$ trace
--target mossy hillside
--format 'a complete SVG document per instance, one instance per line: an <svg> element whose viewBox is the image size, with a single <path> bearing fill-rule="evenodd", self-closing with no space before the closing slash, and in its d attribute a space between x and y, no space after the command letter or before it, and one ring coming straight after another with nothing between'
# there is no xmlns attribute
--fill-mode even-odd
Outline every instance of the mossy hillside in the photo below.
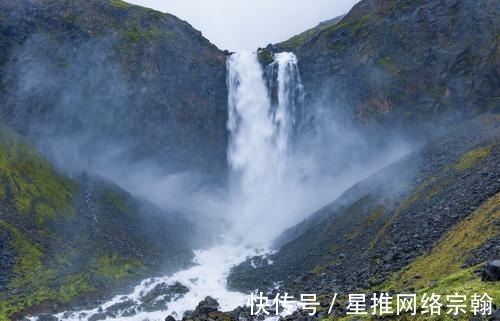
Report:
<svg viewBox="0 0 500 321"><path fill-rule="evenodd" d="M33 147L15 138L9 136L13 135L6 132L0 132L0 196L4 201L13 203L19 214L23 215L27 215L31 214L35 222L40 225L58 215L70 216L74 214L73 202L76 190L76 184L55 171L47 160L40 156Z"/></svg>
<svg viewBox="0 0 500 321"><path fill-rule="evenodd" d="M320 319L322 321L331 321L335 320L344 321L367 320L386 320L409 321L413 320L422 321L430 320L441 321L448 321L461 320L466 321L470 320L473 316L470 312L470 299L473 294L477 294L481 296L486 293L493 299L493 303L498 306L500 299L500 282L483 282L478 272L483 265L461 270L438 280L432 288L428 287L412 292L416 294L417 300L417 312L415 316L408 313L396 314L396 305L395 294L393 294L393 314L380 316L371 316L368 308L368 315L356 316L347 316L345 313L340 316L331 316ZM458 293L458 294L467 296L466 305L465 309L468 313L456 316L447 313L446 306L442 306L441 315L431 316L421 313L421 300L424 294L429 296L433 293L441 295L441 303L446 303L446 295ZM348 303L347 296L340 295L336 300L336 305L345 307ZM332 295L327 295L326 305L322 304L322 309L328 309L330 304ZM483 317L476 320L488 320L488 317ZM403 293L397 291L395 293Z"/></svg>
<svg viewBox="0 0 500 321"><path fill-rule="evenodd" d="M423 288L428 286L432 282L462 271L462 267L467 258L471 255L473 250L479 247L498 234L498 225L500 221L500 194L497 194L488 200L472 214L447 232L445 236L426 254L418 258L402 271L394 275L382 288L387 289L399 290L407 288Z"/></svg>
<svg viewBox="0 0 500 321"><path fill-rule="evenodd" d="M135 275L142 274L146 269L142 262L137 259L132 259L121 256L115 254L115 255L101 257L99 261L99 273L109 278L116 280L120 280L125 279L131 277Z"/></svg>
<svg viewBox="0 0 500 321"><path fill-rule="evenodd" d="M335 18L321 23L317 26L313 28L307 30L297 35L296 35L289 39L276 45L280 49L285 50L289 50L293 51L300 47L305 43L324 30L331 28L337 24L342 20L343 16L340 16Z"/></svg>
<svg viewBox="0 0 500 321"><path fill-rule="evenodd" d="M459 160L455 165L454 168L457 170L465 170L469 168L475 164L475 163L488 156L489 156L492 150L492 146L486 146L484 147L479 147L470 151L469 151L461 156Z"/></svg>
<svg viewBox="0 0 500 321"><path fill-rule="evenodd" d="M126 25L122 32L122 36L128 43L133 44L139 43L143 41L152 40L156 39L160 40L168 35L168 33L157 26L152 26L145 28L140 26L137 21L132 21Z"/></svg>
<svg viewBox="0 0 500 321"><path fill-rule="evenodd" d="M68 178L50 166L49 161L39 154L36 149L10 132L2 131L0 138L0 180L1 192L0 229L4 230L11 236L10 243L14 258L13 266L1 271L3 274L11 270L7 276L9 281L5 291L0 294L0 321L9 320L9 316L16 314L47 301L65 303L72 301L79 296L98 291L140 276L145 276L151 269L152 263L158 255L155 251L155 247L145 239L141 239L139 234L132 231L110 234L119 223L134 226L139 225L138 206L129 195L115 186L97 183L98 189ZM95 219L99 220L100 228L95 228ZM113 235L111 241L106 235Z"/></svg>
<svg viewBox="0 0 500 321"><path fill-rule="evenodd" d="M498 234L497 226L500 221L500 194L496 194L488 200L471 215L459 223L441 238L429 252L416 259L401 271L395 273L388 281L372 290L381 291L394 291L398 293L403 291L417 293L417 297L421 298L424 293L428 295L435 293L445 298L446 295L457 293L468 296L467 309L469 310L470 299L473 294L488 294L496 305L500 305L500 282L486 282L481 280L480 271L484 264L464 269L464 263L472 254L473 250L479 247ZM432 317L418 314L414 316L406 315L387 317L388 320L457 320L450 315L444 315ZM468 313L460 316L458 320L467 320L472 316Z"/></svg>
<svg viewBox="0 0 500 321"><path fill-rule="evenodd" d="M396 208L395 213L392 217L377 234L370 244L371 249L379 242L383 241L387 235L389 229L399 218L401 214L417 202L428 202L435 198L440 196L446 189L455 184L461 178L460 172L467 170L474 170L474 166L480 168L480 161L489 157L496 146L492 144L473 148L461 154L455 164L447 164L433 174L427 177L413 189L411 193L406 198L402 200L398 207Z"/></svg>

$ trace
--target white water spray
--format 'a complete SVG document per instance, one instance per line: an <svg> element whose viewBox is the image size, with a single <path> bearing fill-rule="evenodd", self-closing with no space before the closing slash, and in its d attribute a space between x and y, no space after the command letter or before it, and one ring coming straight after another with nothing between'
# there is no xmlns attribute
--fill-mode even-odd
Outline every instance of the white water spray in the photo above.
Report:
<svg viewBox="0 0 500 321"><path fill-rule="evenodd" d="M257 243L264 243L269 241L283 229L285 214L289 219L287 223L294 222L293 211L288 207L294 203L293 198L298 199L292 192L298 192L296 167L291 156L293 152L293 136L297 122L297 114L301 107L303 92L297 65L297 59L293 53L280 53L275 55L275 61L263 69L255 53L240 52L232 55L228 60L229 120L230 141L228 153L228 159L232 172L233 179L230 186L232 206L236 211L233 215L233 231L237 236L247 235L249 227L257 232L246 242ZM302 210L301 205L297 209Z"/></svg>

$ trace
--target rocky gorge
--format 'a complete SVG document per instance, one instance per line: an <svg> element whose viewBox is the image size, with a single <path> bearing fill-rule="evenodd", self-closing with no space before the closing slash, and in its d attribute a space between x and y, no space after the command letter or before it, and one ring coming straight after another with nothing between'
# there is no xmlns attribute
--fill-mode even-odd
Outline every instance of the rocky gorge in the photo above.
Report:
<svg viewBox="0 0 500 321"><path fill-rule="evenodd" d="M140 168L154 168L153 176L194 177L193 195L208 186L219 192L234 180L229 149L242 128L231 128L231 112L235 112L240 125L244 120L231 96L229 53L214 46L187 22L170 15L117 0L0 1L0 321L37 316L39 320L70 320L74 311L80 320L99 320L131 317L174 320L257 320L243 304L230 312L219 295L238 300L256 289L273 294L278 290L292 293L311 292L319 294L320 312L313 318L300 309L282 320L348 320L342 296L333 313L327 314L330 293L375 292L489 292L496 304L489 319L498 320L499 281L495 263L500 258L499 161L500 99L499 2L492 0L421 0L362 0L343 16L325 22L291 39L256 50L269 90L269 109L284 96L297 114L287 139L300 141L282 155L304 146L329 151L329 144L340 147L330 150L347 158L321 154L321 169L329 168L336 176L383 154L392 154L391 146L403 141L412 147L355 179L339 192L321 187L321 204L274 239L272 252L223 248L218 252L203 252L232 227L217 216L198 217L191 210L171 208L134 192L144 187L142 180L120 180ZM206 260L209 266L225 267L211 274L226 276L228 289L199 298L193 291L207 280L219 285L223 280L198 279L185 271L201 274ZM279 92L277 58L281 52L292 53L293 90ZM273 174L276 145L270 145L260 161L271 168L257 170ZM342 136L317 135L317 131L340 125ZM161 195L161 199L179 198L176 185ZM167 306L182 306L183 315L167 315ZM239 252L240 257L232 261L217 254ZM270 224L274 208L262 210ZM185 308L186 297L201 303ZM408 320L407 315L377 319ZM310 159L298 158L300 166Z"/></svg>

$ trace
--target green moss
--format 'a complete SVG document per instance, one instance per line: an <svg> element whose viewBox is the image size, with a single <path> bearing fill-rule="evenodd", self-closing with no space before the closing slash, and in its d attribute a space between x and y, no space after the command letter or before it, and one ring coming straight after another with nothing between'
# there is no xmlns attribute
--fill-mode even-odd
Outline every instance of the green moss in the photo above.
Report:
<svg viewBox="0 0 500 321"><path fill-rule="evenodd" d="M122 256L116 255L110 256L103 256L99 261L99 274L111 279L115 280L119 280L143 273L145 269L144 265L139 260L131 258L127 258Z"/></svg>
<svg viewBox="0 0 500 321"><path fill-rule="evenodd" d="M265 66L273 62L274 60L272 52L267 49L263 49L259 51L258 52L258 58L260 63Z"/></svg>
<svg viewBox="0 0 500 321"><path fill-rule="evenodd" d="M386 210L385 206L381 205L379 205L379 206L366 216L361 223L356 225L351 231L351 232L347 237L348 240L355 240L362 232L366 227L371 225L380 220L386 211Z"/></svg>
<svg viewBox="0 0 500 321"><path fill-rule="evenodd" d="M3 305L0 311L0 320L4 319L11 314L22 310L27 307L35 305L45 300L58 298L56 294L49 284L55 280L56 270L45 267L43 263L44 254L42 249L39 245L29 242L29 237L19 229L0 219L0 225L11 232L12 238L11 244L17 255L13 271L14 275L8 287L10 289L23 294L11 295L5 298L0 295L0 301Z"/></svg>
<svg viewBox="0 0 500 321"><path fill-rule="evenodd" d="M4 132L0 132L0 179L7 183L4 190L4 194L9 192L16 208L20 214L28 214L39 204L45 204L40 212L34 211L35 215L41 213L43 218L37 221L43 221L50 212L49 216L53 216L55 212L67 215L75 214L72 206L76 187L72 181L64 178L53 170L49 162L38 154L33 147L26 144Z"/></svg>
<svg viewBox="0 0 500 321"><path fill-rule="evenodd" d="M327 36L331 36L338 31L341 30L347 31L351 33L356 33L366 26L371 19L371 15L365 15L355 20L347 22L343 21L333 26L331 26L322 30Z"/></svg>
<svg viewBox="0 0 500 321"><path fill-rule="evenodd" d="M81 274L71 275L62 280L62 284L59 289L58 294L58 300L64 303L68 302L75 297L82 294L91 292L96 290L96 287L92 283L89 278L87 274L79 273Z"/></svg>
<svg viewBox="0 0 500 321"><path fill-rule="evenodd" d="M463 220L449 231L428 253L418 258L402 271L396 274L386 283L381 287L386 288L399 290L403 287L406 288L411 287L422 288L427 286L431 281L441 279L445 277L461 271L463 263L471 254L473 250L479 247L499 233L495 224L500 221L500 193L491 198L472 214Z"/></svg>
<svg viewBox="0 0 500 321"><path fill-rule="evenodd" d="M428 287L422 289L416 292L418 303L424 294L430 295L433 293L440 295L443 299L447 295L457 293L461 295L466 295L469 300L473 294L481 295L486 293L493 299L493 303L497 305L499 304L500 294L500 282L483 282L478 272L482 268L481 264L477 266L462 270L437 280L432 288ZM417 312L416 316L412 316L409 314L405 314L398 316L392 316L387 319L394 320L408 321L415 320L419 321L434 320L448 321L457 320L454 316L443 313L439 316L435 316L431 317ZM460 316L458 320L471 320L472 314L469 312L468 313ZM465 301L467 305L466 311L470 310L470 301Z"/></svg>
<svg viewBox="0 0 500 321"><path fill-rule="evenodd" d="M162 30L155 26L149 28L144 30L139 26L137 22L134 22L127 25L125 30L123 31L122 35L126 41L133 43L138 43L144 41L155 39L160 39L166 37L167 33L163 30Z"/></svg>
<svg viewBox="0 0 500 321"><path fill-rule="evenodd" d="M114 191L111 190L107 190L104 195L105 201L111 205L113 207L123 213L131 213L131 207L133 205L128 203L124 196L118 194Z"/></svg>
<svg viewBox="0 0 500 321"><path fill-rule="evenodd" d="M490 155L490 154L492 150L492 146L487 146L485 147L480 147L469 151L460 157L460 158L454 167L457 170L463 170L467 169L471 167L478 161Z"/></svg>
<svg viewBox="0 0 500 321"><path fill-rule="evenodd" d="M300 34L294 36L288 40L278 44L281 48L285 49L290 50L296 49L300 47L315 35L334 26L340 22L341 18L339 18L328 22L322 23L316 27L308 30Z"/></svg>
<svg viewBox="0 0 500 321"><path fill-rule="evenodd" d="M113 7L120 9L126 9L132 6L132 5L126 2L119 0L109 0L109 4Z"/></svg>
<svg viewBox="0 0 500 321"><path fill-rule="evenodd" d="M15 257L12 276L5 292L0 294L0 320L5 320L11 314L41 303L46 300L58 300L59 296L57 285L59 281L57 267L47 264L48 257L43 244L47 237L52 238L56 237L44 225L42 229L38 229L33 226L41 226L47 221L58 216L66 217L75 214L74 205L74 198L76 194L76 185L72 180L65 178L54 170L48 161L39 154L34 147L23 142L16 136L10 132L0 131L0 175L1 197L3 204L9 210L10 220L0 219L0 227L6 230L12 237L11 244ZM24 224L16 225L17 220L22 220Z"/></svg>
<svg viewBox="0 0 500 321"><path fill-rule="evenodd" d="M5 189L3 184L0 180L0 202L5 196Z"/></svg>

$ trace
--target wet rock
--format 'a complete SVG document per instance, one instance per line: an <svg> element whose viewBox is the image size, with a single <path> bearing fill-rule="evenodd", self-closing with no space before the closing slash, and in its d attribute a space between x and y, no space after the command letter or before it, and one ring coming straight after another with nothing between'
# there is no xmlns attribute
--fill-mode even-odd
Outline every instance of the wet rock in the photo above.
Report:
<svg viewBox="0 0 500 321"><path fill-rule="evenodd" d="M182 297L185 293L189 292L190 289L178 282L176 282L173 284L161 283L155 286L152 290L142 297L142 301L141 308L146 311L155 311L167 308L167 303Z"/></svg>
<svg viewBox="0 0 500 321"><path fill-rule="evenodd" d="M108 316L115 317L119 315L128 316L134 315L136 313L134 308L135 304L134 301L133 301L129 299L123 302L118 303L111 306L106 309L105 314Z"/></svg>
<svg viewBox="0 0 500 321"><path fill-rule="evenodd" d="M166 317L165 320L166 321L176 321L176 319L172 316L170 315Z"/></svg>
<svg viewBox="0 0 500 321"><path fill-rule="evenodd" d="M500 260L496 260L488 263L482 271L481 275L483 281L491 282L500 281Z"/></svg>
<svg viewBox="0 0 500 321"><path fill-rule="evenodd" d="M88 321L95 321L104 320L106 319L106 315L103 313L97 313L99 314L95 314L90 317L89 317Z"/></svg>
<svg viewBox="0 0 500 321"><path fill-rule="evenodd" d="M208 315L209 313L218 311L220 305L219 305L218 301L213 298L209 296L207 296L204 300L199 303L194 312L193 315L198 316L204 315Z"/></svg>
<svg viewBox="0 0 500 321"><path fill-rule="evenodd" d="M39 315L38 318L39 321L57 321L57 318L51 315Z"/></svg>

